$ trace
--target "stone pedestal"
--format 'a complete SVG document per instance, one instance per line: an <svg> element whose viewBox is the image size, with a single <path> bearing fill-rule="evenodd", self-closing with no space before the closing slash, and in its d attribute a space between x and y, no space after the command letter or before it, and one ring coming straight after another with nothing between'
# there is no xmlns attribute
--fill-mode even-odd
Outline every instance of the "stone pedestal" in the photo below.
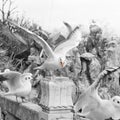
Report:
<svg viewBox="0 0 120 120"><path fill-rule="evenodd" d="M63 119L67 120L67 119L71 120L73 119L73 115L72 111L73 109L72 94L73 84L74 86L73 82L66 77L57 77L54 79L46 78L41 81L41 91L42 93L40 103L41 108L42 106L41 120L58 120L56 119L65 120Z"/></svg>

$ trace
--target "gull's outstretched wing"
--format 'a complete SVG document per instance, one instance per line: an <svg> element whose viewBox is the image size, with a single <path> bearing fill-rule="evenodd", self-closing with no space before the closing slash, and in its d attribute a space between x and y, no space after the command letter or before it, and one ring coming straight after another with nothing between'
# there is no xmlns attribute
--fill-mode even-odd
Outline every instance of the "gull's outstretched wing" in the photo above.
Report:
<svg viewBox="0 0 120 120"><path fill-rule="evenodd" d="M13 40L19 43L20 42L21 42L26 45L26 42L16 35L14 34L16 33L12 33L9 28L8 26L3 26L2 29L2 34L3 34L9 38L11 40Z"/></svg>
<svg viewBox="0 0 120 120"><path fill-rule="evenodd" d="M27 45L27 42L21 37L23 36L21 36L17 33L13 33L14 35L17 39L18 40L24 44Z"/></svg>
<svg viewBox="0 0 120 120"><path fill-rule="evenodd" d="M50 39L51 41L49 42L54 42L58 39L61 34L59 31L58 33L52 34L50 35Z"/></svg>
<svg viewBox="0 0 120 120"><path fill-rule="evenodd" d="M77 26L73 31L70 36L68 40L62 43L57 47L55 48L54 53L60 56L65 56L68 51L75 47L79 45L80 41L82 41L80 29L81 28Z"/></svg>
<svg viewBox="0 0 120 120"><path fill-rule="evenodd" d="M69 23L68 25L68 23L63 21L64 24L67 28L69 33L67 37L68 40L69 38L69 36L72 31L72 27L71 27Z"/></svg>
<svg viewBox="0 0 120 120"><path fill-rule="evenodd" d="M43 38L28 30L12 22L8 20L9 23L12 24L21 30L28 34L28 36L35 40L40 46L42 46L45 52L48 57L54 57L54 53L52 49L48 44Z"/></svg>

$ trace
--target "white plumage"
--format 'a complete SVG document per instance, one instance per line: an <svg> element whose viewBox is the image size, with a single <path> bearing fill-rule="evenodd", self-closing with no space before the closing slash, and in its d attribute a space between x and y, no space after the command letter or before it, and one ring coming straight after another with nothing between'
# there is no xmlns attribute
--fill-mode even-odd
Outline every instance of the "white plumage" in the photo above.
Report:
<svg viewBox="0 0 120 120"><path fill-rule="evenodd" d="M82 112L81 113L77 113L79 116L89 118L87 119L94 120L103 120L111 118L115 120L116 120L120 119L120 98L119 96L115 96L109 100L105 100L101 99L99 95L98 94L98 87L100 80L104 75L108 74L108 71L104 70L106 71L104 71L100 74L98 78L84 93L80 95L78 100L75 105L75 111L78 112L81 108Z"/></svg>
<svg viewBox="0 0 120 120"><path fill-rule="evenodd" d="M24 28L13 23L9 21L9 22L17 27L28 34L29 36L30 37L34 39L39 45L43 47L43 51L44 49L46 56L47 54L47 59L45 61L41 66L36 68L37 69L42 69L47 68L49 70L59 69L65 67L66 63L67 65L66 57L66 53L73 48L77 46L78 46L78 45L82 39L81 38L80 26L78 26L74 29L69 37L69 39L62 43L60 45L56 47L54 51L52 49L44 39L30 31Z"/></svg>
<svg viewBox="0 0 120 120"><path fill-rule="evenodd" d="M32 88L31 87L32 74L30 73L24 73L22 74L19 72L7 70L3 71L5 72L0 73L0 81L4 81L5 85L7 86L9 90L8 92L3 94L5 96L15 95L17 99L18 96L19 97L24 98L30 94Z"/></svg>

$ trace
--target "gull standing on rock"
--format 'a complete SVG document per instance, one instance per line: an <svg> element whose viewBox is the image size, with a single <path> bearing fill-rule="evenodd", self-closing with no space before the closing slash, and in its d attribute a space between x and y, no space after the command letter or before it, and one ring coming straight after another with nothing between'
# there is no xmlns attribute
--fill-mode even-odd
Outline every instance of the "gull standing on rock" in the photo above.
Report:
<svg viewBox="0 0 120 120"><path fill-rule="evenodd" d="M5 85L8 87L9 91L6 93L1 94L4 96L14 96L15 94L16 98L17 102L18 102L17 97L21 97L22 99L22 103L23 101L23 99L27 97L30 93L32 88L31 86L32 74L30 73L25 73L21 74L20 72L15 71L11 71L8 69L4 71L5 72L0 73L0 81L3 81L3 85L5 81Z"/></svg>

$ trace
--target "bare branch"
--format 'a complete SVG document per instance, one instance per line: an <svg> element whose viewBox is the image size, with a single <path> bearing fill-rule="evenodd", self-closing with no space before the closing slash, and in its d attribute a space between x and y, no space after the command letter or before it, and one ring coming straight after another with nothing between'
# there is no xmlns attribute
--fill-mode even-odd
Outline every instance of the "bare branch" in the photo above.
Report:
<svg viewBox="0 0 120 120"><path fill-rule="evenodd" d="M2 7L0 11L1 11L2 15L2 20L4 23L5 19L8 19L11 15L11 13L12 15L17 7L12 8L14 1L12 0L2 0ZM7 6L8 8L8 10L6 12L5 9Z"/></svg>
<svg viewBox="0 0 120 120"><path fill-rule="evenodd" d="M12 11L10 15L11 15L18 12L19 11Z"/></svg>
<svg viewBox="0 0 120 120"><path fill-rule="evenodd" d="M1 8L0 10L2 12L3 12Z"/></svg>
<svg viewBox="0 0 120 120"><path fill-rule="evenodd" d="M5 1L3 3L5 7L5 3L6 4L8 0L4 0L6 1L2 0Z"/></svg>
<svg viewBox="0 0 120 120"><path fill-rule="evenodd" d="M11 9L12 2L13 1L9 0L9 6L8 11L6 16L7 20L11 14L10 8Z"/></svg>
<svg viewBox="0 0 120 120"><path fill-rule="evenodd" d="M17 9L17 6L15 7L14 8L9 11L12 12L16 9Z"/></svg>
<svg viewBox="0 0 120 120"><path fill-rule="evenodd" d="M9 7L8 11L10 11L12 3L12 2L13 1L9 0Z"/></svg>

